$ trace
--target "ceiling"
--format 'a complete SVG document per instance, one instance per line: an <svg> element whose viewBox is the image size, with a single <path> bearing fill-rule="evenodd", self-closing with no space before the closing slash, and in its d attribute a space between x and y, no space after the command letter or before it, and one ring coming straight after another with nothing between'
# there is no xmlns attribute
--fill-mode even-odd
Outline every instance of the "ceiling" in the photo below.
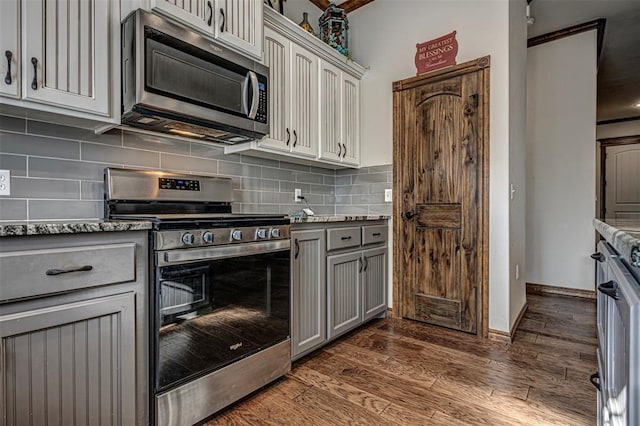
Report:
<svg viewBox="0 0 640 426"><path fill-rule="evenodd" d="M606 18L606 23L603 47L598 70L598 90L597 121L603 121L640 116L640 108L633 105L640 103L640 0L532 0L531 5L531 14L535 19L535 23L529 26L528 35L532 37L600 18Z"/></svg>

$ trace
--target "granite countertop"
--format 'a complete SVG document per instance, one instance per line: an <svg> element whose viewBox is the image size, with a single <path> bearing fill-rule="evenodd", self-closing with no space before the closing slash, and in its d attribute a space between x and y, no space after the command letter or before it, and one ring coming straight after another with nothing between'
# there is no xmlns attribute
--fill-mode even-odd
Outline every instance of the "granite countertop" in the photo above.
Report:
<svg viewBox="0 0 640 426"><path fill-rule="evenodd" d="M135 220L131 221L121 220L79 220L77 221L42 221L12 222L0 223L0 237L35 235L67 234L105 232L115 232L128 231L149 230L152 226L151 222L142 220Z"/></svg>
<svg viewBox="0 0 640 426"><path fill-rule="evenodd" d="M628 220L607 220L606 223L597 219L593 219L593 224L596 230L603 236L605 240L615 248L631 265L640 267L640 222Z"/></svg>
<svg viewBox="0 0 640 426"><path fill-rule="evenodd" d="M291 222L292 224L299 223L317 223L340 222L365 221L387 220L391 217L387 215L320 215L318 216L296 217L290 217Z"/></svg>

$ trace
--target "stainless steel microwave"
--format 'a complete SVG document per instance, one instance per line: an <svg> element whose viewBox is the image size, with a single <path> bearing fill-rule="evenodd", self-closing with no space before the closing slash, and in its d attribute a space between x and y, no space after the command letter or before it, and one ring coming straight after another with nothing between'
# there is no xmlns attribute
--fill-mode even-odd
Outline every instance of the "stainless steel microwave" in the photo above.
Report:
<svg viewBox="0 0 640 426"><path fill-rule="evenodd" d="M220 46L205 36L164 18L139 9L126 18L122 26L122 123L143 129L206 140L210 140L233 144L262 138L269 132L268 117L268 67Z"/></svg>

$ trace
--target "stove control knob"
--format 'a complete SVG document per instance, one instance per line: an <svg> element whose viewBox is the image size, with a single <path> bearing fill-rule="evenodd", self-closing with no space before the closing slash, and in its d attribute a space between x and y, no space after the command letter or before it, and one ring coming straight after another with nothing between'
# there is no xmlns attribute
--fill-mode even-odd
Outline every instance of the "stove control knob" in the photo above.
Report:
<svg viewBox="0 0 640 426"><path fill-rule="evenodd" d="M232 236L232 240L237 241L241 241L242 239L242 231L240 230L234 230L231 235Z"/></svg>
<svg viewBox="0 0 640 426"><path fill-rule="evenodd" d="M265 229L258 229L257 232L257 237L261 239L263 239L267 238L267 230Z"/></svg>
<svg viewBox="0 0 640 426"><path fill-rule="evenodd" d="M190 245L194 244L195 240L195 236L193 234L189 233L186 233L182 235L182 242L186 245Z"/></svg>
<svg viewBox="0 0 640 426"><path fill-rule="evenodd" d="M275 228L271 230L271 236L274 238L280 238L281 235L280 230L280 229Z"/></svg>
<svg viewBox="0 0 640 426"><path fill-rule="evenodd" d="M214 234L208 231L203 233L203 241L208 244L210 244L214 242Z"/></svg>

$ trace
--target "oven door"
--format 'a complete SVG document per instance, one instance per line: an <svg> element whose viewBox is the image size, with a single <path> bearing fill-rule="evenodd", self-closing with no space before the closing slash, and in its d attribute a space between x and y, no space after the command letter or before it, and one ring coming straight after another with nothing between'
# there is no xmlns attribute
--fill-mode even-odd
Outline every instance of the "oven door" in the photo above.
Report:
<svg viewBox="0 0 640 426"><path fill-rule="evenodd" d="M207 374L289 338L290 302L290 242L286 240L208 248L200 248L159 252L156 256L156 282L154 342L155 366L155 393L160 393Z"/></svg>

